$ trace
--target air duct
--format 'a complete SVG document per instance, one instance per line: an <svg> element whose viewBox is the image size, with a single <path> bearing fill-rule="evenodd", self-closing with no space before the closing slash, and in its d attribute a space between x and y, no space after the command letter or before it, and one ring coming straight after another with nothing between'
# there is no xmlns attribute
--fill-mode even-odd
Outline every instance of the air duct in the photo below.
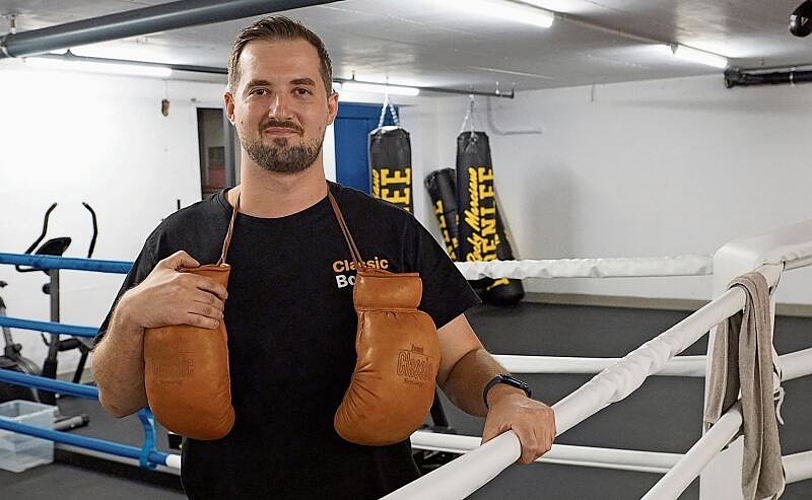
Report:
<svg viewBox="0 0 812 500"><path fill-rule="evenodd" d="M0 59L11 57L24 57L62 49L186 27L215 23L292 9L332 3L339 0L233 0L227 1L205 0L182 0L54 26L17 33L10 33L0 37Z"/></svg>

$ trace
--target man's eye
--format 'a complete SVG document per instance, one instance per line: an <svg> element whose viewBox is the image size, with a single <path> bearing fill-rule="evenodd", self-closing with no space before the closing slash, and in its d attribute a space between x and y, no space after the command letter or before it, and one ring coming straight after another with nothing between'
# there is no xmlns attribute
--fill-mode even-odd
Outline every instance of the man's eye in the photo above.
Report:
<svg viewBox="0 0 812 500"><path fill-rule="evenodd" d="M262 96L267 95L268 92L267 89L262 88L258 88L251 91L251 94L254 95Z"/></svg>
<svg viewBox="0 0 812 500"><path fill-rule="evenodd" d="M295 93L302 96L311 94L310 90L305 88L297 88L296 90L295 88Z"/></svg>

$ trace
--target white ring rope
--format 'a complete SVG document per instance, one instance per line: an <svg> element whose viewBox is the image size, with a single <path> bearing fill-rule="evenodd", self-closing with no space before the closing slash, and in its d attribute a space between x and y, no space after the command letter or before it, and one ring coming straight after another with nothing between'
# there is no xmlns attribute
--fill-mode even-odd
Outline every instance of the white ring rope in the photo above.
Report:
<svg viewBox="0 0 812 500"><path fill-rule="evenodd" d="M509 371L513 373L536 374L595 374L617 363L622 358L588 358L545 356L494 355L495 359ZM663 369L652 375L670 376L704 377L706 369L706 358L703 354L696 356L679 356L672 359L665 365Z"/></svg>
<svg viewBox="0 0 812 500"><path fill-rule="evenodd" d="M548 463L609 469L664 474L674 466L684 455L680 453L671 453L556 444L554 444L551 450L537 460L538 463ZM418 431L411 435L412 448L418 449L439 451L462 454L478 448L481 443L481 437L436 433L424 431Z"/></svg>
<svg viewBox="0 0 812 500"><path fill-rule="evenodd" d="M676 499L687 488L706 466L732 439L738 432L742 423L742 416L739 402L729 410L696 442L684 456L682 460L667 473L641 500L657 500Z"/></svg>
<svg viewBox="0 0 812 500"><path fill-rule="evenodd" d="M625 398L640 386L648 376L661 370L669 360L694 343L712 328L743 308L745 303L745 293L741 288L737 287L729 290L713 301L698 310L666 331L628 354L617 363L606 369L555 405L556 415L556 425L559 435L609 405ZM765 275L770 286L777 282L782 266L762 266L758 271Z"/></svg>
<svg viewBox="0 0 812 500"><path fill-rule="evenodd" d="M520 279L531 278L595 278L630 277L702 276L712 274L713 260L712 255L683 255L670 257L610 258L533 260L474 262L457 262L457 266L466 279L473 280L487 277Z"/></svg>
<svg viewBox="0 0 812 500"><path fill-rule="evenodd" d="M93 457L102 458L106 460L129 465L136 467L140 467L139 460L124 457L110 453L104 452L67 444L54 442L54 448L72 453ZM181 468L181 455L168 453L166 460L166 464L157 464L156 470L179 476Z"/></svg>
<svg viewBox="0 0 812 500"><path fill-rule="evenodd" d="M633 351L554 405L557 435L561 434L611 404L625 398L640 386L648 376L661 370L669 360L681 352L718 324L743 308L745 303L745 292L737 286L727 291L668 330ZM507 431L491 441L388 495L386 499L453 499L466 497L491 480L503 470L519 459L521 448L518 438L512 431ZM763 265L757 271L765 275L769 286L775 286L784 265Z"/></svg>
<svg viewBox="0 0 812 500"><path fill-rule="evenodd" d="M812 451L806 451L793 454L782 457L782 460L786 475L786 483L789 484L806 480L812 479Z"/></svg>
<svg viewBox="0 0 812 500"><path fill-rule="evenodd" d="M545 356L494 355L495 359L510 372L528 374L596 374L618 362L622 358L589 358ZM677 356L669 360L660 371L650 375L665 376L704 377L706 372L706 355L697 355L695 356ZM812 374L812 348L802 350L778 356L779 363L782 368L782 381L791 380Z"/></svg>
<svg viewBox="0 0 812 500"><path fill-rule="evenodd" d="M782 373L782 381L786 381L810 375L812 375L812 348L807 349L786 354L779 356L779 360Z"/></svg>
<svg viewBox="0 0 812 500"><path fill-rule="evenodd" d="M698 440L684 456L641 500L662 500L677 499L691 483L721 450L730 443L739 431L742 423L741 404L737 403ZM786 484L812 479L812 451L783 456L782 460L786 476Z"/></svg>

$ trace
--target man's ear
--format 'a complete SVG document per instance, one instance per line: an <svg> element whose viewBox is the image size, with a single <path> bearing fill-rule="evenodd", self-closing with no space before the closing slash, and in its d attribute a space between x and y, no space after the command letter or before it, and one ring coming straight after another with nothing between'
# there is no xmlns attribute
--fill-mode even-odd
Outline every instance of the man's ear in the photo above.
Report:
<svg viewBox="0 0 812 500"><path fill-rule="evenodd" d="M327 126L331 125L334 121L337 114L338 108L338 101L339 97L338 93L334 91L327 97L328 111L328 119Z"/></svg>
<svg viewBox="0 0 812 500"><path fill-rule="evenodd" d="M224 108L226 115L228 119L231 124L236 126L234 116L234 108L235 104L234 102L234 98L231 93L227 91L223 96L224 104Z"/></svg>

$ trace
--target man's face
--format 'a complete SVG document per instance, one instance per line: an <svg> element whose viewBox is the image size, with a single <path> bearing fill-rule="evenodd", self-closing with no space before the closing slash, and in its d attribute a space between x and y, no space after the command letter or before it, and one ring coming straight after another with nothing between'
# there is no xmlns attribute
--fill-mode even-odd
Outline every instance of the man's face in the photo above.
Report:
<svg viewBox="0 0 812 500"><path fill-rule="evenodd" d="M263 169L274 172L293 173L302 171L321 159L321 150L326 127L333 122L337 111L337 95L333 92L328 98L320 72L320 62L316 48L304 39L271 42L260 40L251 41L244 48L240 57L240 80L233 94L227 92L224 98L228 118L236 128L243 148L250 158Z"/></svg>

